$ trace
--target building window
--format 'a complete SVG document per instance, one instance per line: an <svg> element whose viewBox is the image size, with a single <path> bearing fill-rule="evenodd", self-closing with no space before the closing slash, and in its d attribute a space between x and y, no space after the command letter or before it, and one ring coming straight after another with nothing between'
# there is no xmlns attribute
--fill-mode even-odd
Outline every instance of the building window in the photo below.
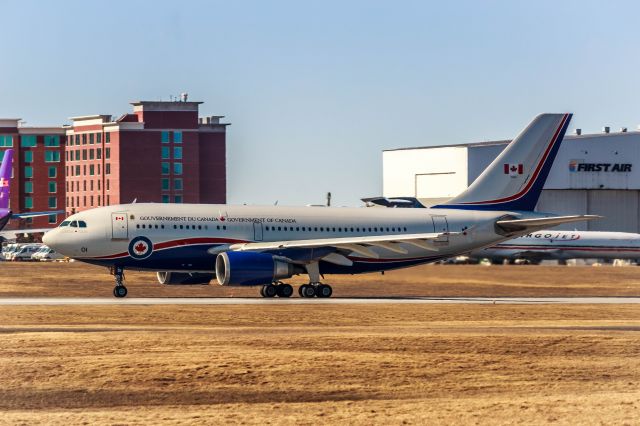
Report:
<svg viewBox="0 0 640 426"><path fill-rule="evenodd" d="M169 195L162 195L162 203L169 203L170 199Z"/></svg>
<svg viewBox="0 0 640 426"><path fill-rule="evenodd" d="M167 191L170 189L169 179L167 178L163 178L161 181L162 184L161 187L162 190Z"/></svg>
<svg viewBox="0 0 640 426"><path fill-rule="evenodd" d="M59 147L60 145L60 136L56 135L45 135L44 138L44 146L47 147Z"/></svg>
<svg viewBox="0 0 640 426"><path fill-rule="evenodd" d="M0 147L13 147L13 137L10 135L0 135Z"/></svg>
<svg viewBox="0 0 640 426"><path fill-rule="evenodd" d="M162 131L161 134L161 142L164 143L169 143L169 132L167 131Z"/></svg>
<svg viewBox="0 0 640 426"><path fill-rule="evenodd" d="M57 197L53 196L49 196L51 197L48 197L48 207L51 208L56 208L57 206Z"/></svg>
<svg viewBox="0 0 640 426"><path fill-rule="evenodd" d="M75 176L79 176L80 174L80 165L76 165L75 168Z"/></svg>
<svg viewBox="0 0 640 426"><path fill-rule="evenodd" d="M179 163L177 162L173 164L173 170L175 175L182 175L182 163Z"/></svg>
<svg viewBox="0 0 640 426"><path fill-rule="evenodd" d="M97 159L101 159L102 157L102 149L100 148L99 147L96 151L96 157Z"/></svg>
<svg viewBox="0 0 640 426"><path fill-rule="evenodd" d="M51 193L56 193L57 191L57 186L56 182L50 181L48 184L48 192Z"/></svg>
<svg viewBox="0 0 640 426"><path fill-rule="evenodd" d="M80 160L80 150L76 150L75 153L75 160L78 161Z"/></svg>
<svg viewBox="0 0 640 426"><path fill-rule="evenodd" d="M25 181L24 183L25 193L33 193L33 182L31 181Z"/></svg>
<svg viewBox="0 0 640 426"><path fill-rule="evenodd" d="M183 197L180 195L176 195L174 198L174 202L177 203L182 203L182 201Z"/></svg>
<svg viewBox="0 0 640 426"><path fill-rule="evenodd" d="M110 159L110 148L105 148L105 159Z"/></svg>
<svg viewBox="0 0 640 426"><path fill-rule="evenodd" d="M82 160L87 160L87 151L88 150L84 149L82 151Z"/></svg>
<svg viewBox="0 0 640 426"><path fill-rule="evenodd" d="M32 178L33 176L33 167L31 166L25 166L24 171L24 177L27 178Z"/></svg>
<svg viewBox="0 0 640 426"><path fill-rule="evenodd" d="M33 151L24 151L24 162L29 163L33 162Z"/></svg>
<svg viewBox="0 0 640 426"><path fill-rule="evenodd" d="M95 136L92 132L89 136L89 144L93 145L95 141Z"/></svg>
<svg viewBox="0 0 640 426"><path fill-rule="evenodd" d="M162 171L162 175L169 175L170 173L170 166L168 162L162 162L161 165Z"/></svg>
<svg viewBox="0 0 640 426"><path fill-rule="evenodd" d="M105 173L106 175L110 175L111 171L110 163L106 163L105 166Z"/></svg>
<svg viewBox="0 0 640 426"><path fill-rule="evenodd" d="M183 190L183 179L181 178L177 178L175 179L174 180L174 189L177 190Z"/></svg>
<svg viewBox="0 0 640 426"><path fill-rule="evenodd" d="M36 145L37 137L34 135L24 135L22 136L21 137L21 147L35 147Z"/></svg>
<svg viewBox="0 0 640 426"><path fill-rule="evenodd" d="M86 145L87 143L87 134L82 134L82 145Z"/></svg>
<svg viewBox="0 0 640 426"><path fill-rule="evenodd" d="M110 133L105 133L105 143L108 144L110 143Z"/></svg>
<svg viewBox="0 0 640 426"><path fill-rule="evenodd" d="M90 149L89 152L89 160L93 160L94 158L95 151L94 149Z"/></svg>
<svg viewBox="0 0 640 426"><path fill-rule="evenodd" d="M182 143L182 132L180 131L176 131L173 133L174 139L174 143L178 143L178 144Z"/></svg>
<svg viewBox="0 0 640 426"><path fill-rule="evenodd" d="M170 159L170 147L168 146L162 146L161 149L161 158L164 160Z"/></svg>
<svg viewBox="0 0 640 426"><path fill-rule="evenodd" d="M29 209L33 208L33 198L29 196L24 198L24 202L25 208Z"/></svg>
<svg viewBox="0 0 640 426"><path fill-rule="evenodd" d="M60 152L58 151L51 151L47 150L46 152L45 150L45 162L59 162L60 160Z"/></svg>
<svg viewBox="0 0 640 426"><path fill-rule="evenodd" d="M80 145L80 136L81 135L77 134L75 136L75 145L78 146Z"/></svg>
<svg viewBox="0 0 640 426"><path fill-rule="evenodd" d="M108 178L106 181L106 189L107 191L110 190L110 182Z"/></svg>
<svg viewBox="0 0 640 426"><path fill-rule="evenodd" d="M95 173L95 167L92 163L89 167L89 175L93 176Z"/></svg>
<svg viewBox="0 0 640 426"><path fill-rule="evenodd" d="M57 222L57 215L55 214L48 216L48 222L49 224L53 224Z"/></svg>
<svg viewBox="0 0 640 426"><path fill-rule="evenodd" d="M100 144L101 144L102 140L102 135L103 134L99 133L97 135L97 143Z"/></svg>
<svg viewBox="0 0 640 426"><path fill-rule="evenodd" d="M182 158L182 147L174 147L174 159L177 160L181 160Z"/></svg>

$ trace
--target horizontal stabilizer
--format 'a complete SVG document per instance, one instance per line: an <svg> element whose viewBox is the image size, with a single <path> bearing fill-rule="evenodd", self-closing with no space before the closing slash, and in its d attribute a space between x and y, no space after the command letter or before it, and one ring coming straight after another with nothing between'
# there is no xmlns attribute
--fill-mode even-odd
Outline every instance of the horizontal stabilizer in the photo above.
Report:
<svg viewBox="0 0 640 426"><path fill-rule="evenodd" d="M594 215L573 215L569 216L563 216L523 219L516 219L500 220L496 222L496 225L507 232L520 232L530 230L534 230L547 227L551 227L566 223L592 220L602 218L602 216Z"/></svg>
<svg viewBox="0 0 640 426"><path fill-rule="evenodd" d="M56 211L47 211L33 212L17 213L13 213L11 216L12 219L21 219L37 217L54 215L66 213L65 212L64 210L58 210Z"/></svg>

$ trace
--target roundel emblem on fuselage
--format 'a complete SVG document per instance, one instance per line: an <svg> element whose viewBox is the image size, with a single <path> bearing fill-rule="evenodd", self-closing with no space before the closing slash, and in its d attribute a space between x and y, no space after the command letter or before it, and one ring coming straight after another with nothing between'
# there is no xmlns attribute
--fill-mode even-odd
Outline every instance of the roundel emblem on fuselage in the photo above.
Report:
<svg viewBox="0 0 640 426"><path fill-rule="evenodd" d="M128 247L128 251L131 257L137 260L141 260L149 257L152 253L153 249L153 245L151 241L147 238L143 236L138 236L131 240Z"/></svg>

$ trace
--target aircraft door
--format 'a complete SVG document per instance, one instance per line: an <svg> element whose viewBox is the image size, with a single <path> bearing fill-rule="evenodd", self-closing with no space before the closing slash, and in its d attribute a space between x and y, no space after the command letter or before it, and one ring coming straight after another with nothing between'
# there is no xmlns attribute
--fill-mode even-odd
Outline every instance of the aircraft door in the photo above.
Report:
<svg viewBox="0 0 640 426"><path fill-rule="evenodd" d="M126 212L113 212L112 215L112 239L128 239L128 218Z"/></svg>
<svg viewBox="0 0 640 426"><path fill-rule="evenodd" d="M263 241L263 226L262 222L255 222L253 223L254 233L254 240L257 241Z"/></svg>
<svg viewBox="0 0 640 426"><path fill-rule="evenodd" d="M439 233L445 233L445 234L449 232L448 223L445 215L432 215L431 217L433 222L434 232ZM442 235L437 239L433 241L437 242L448 242L449 240L448 235Z"/></svg>

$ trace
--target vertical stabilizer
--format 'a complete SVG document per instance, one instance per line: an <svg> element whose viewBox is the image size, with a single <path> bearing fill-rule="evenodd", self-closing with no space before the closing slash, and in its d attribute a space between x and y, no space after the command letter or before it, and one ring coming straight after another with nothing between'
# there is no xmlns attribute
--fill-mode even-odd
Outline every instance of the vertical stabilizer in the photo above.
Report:
<svg viewBox="0 0 640 426"><path fill-rule="evenodd" d="M572 114L547 114L539 115L520 133L464 192L443 204L433 207L485 210L511 210L532 211L535 207L571 118Z"/></svg>
<svg viewBox="0 0 640 426"><path fill-rule="evenodd" d="M12 171L12 167L13 149L9 149L4 152L4 156L2 162L0 166L0 208L8 208L9 204L9 188Z"/></svg>

